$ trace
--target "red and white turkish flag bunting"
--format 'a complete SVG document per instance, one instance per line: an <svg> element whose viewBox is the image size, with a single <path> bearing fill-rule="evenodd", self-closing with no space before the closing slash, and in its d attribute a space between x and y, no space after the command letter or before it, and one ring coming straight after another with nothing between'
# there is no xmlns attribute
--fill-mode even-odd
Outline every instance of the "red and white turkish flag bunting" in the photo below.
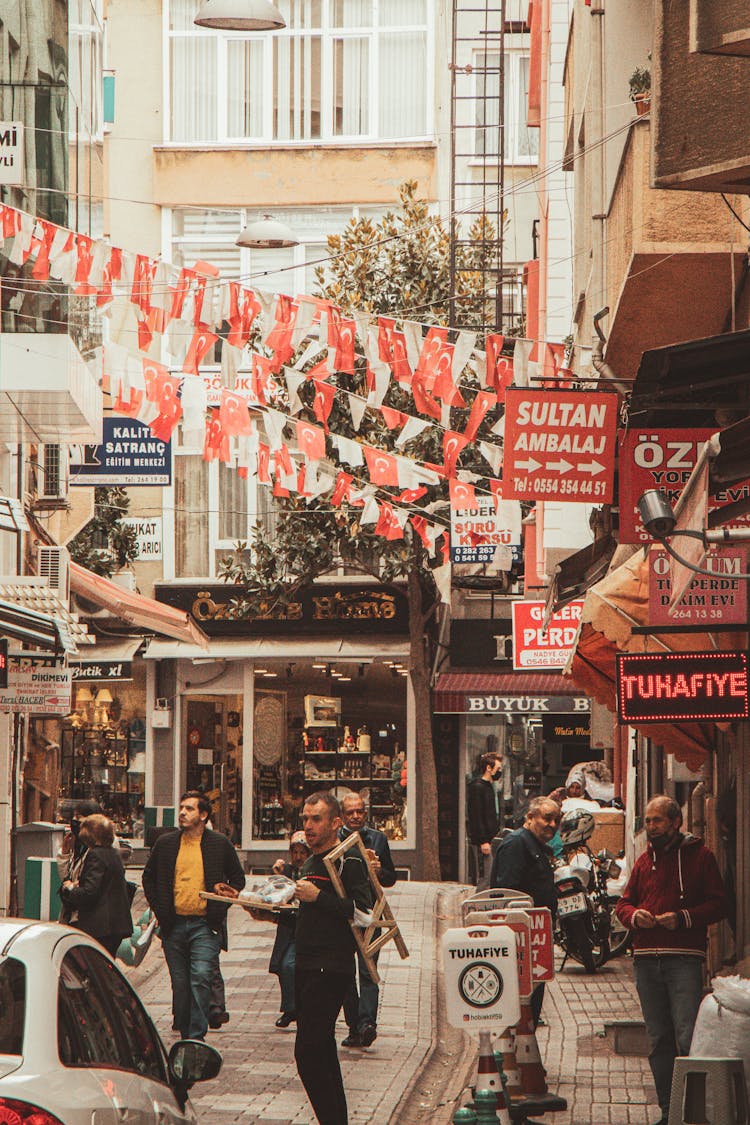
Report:
<svg viewBox="0 0 750 1125"><path fill-rule="evenodd" d="M230 462L230 445L229 436L226 432L221 422L218 409L211 408L208 412L203 453L203 461L210 461L216 460L226 463Z"/></svg>
<svg viewBox="0 0 750 1125"><path fill-rule="evenodd" d="M321 428L298 419L295 424L296 426L298 447L308 461L316 461L325 457L325 432Z"/></svg>
<svg viewBox="0 0 750 1125"><path fill-rule="evenodd" d="M336 391L335 387L327 383L316 380L314 381L315 393L313 404L313 411L317 420L322 424L326 433L329 433L328 424L328 420L332 409Z"/></svg>
<svg viewBox="0 0 750 1125"><path fill-rule="evenodd" d="M236 282L229 282L229 310L228 321L230 328L226 341L233 347L243 347L248 343L251 333L254 320L260 312L260 305L253 291L242 287Z"/></svg>
<svg viewBox="0 0 750 1125"><path fill-rule="evenodd" d="M246 397L222 387L220 402L219 417L224 430L230 437L234 436L249 435L252 431L252 423L249 412Z"/></svg>
<svg viewBox="0 0 750 1125"><path fill-rule="evenodd" d="M460 454L468 444L468 439L463 435L453 431L446 430L443 441L444 461L444 468L446 476L451 477L455 475L457 460Z"/></svg>
<svg viewBox="0 0 750 1125"><path fill-rule="evenodd" d="M407 415L395 409L381 405L380 412L387 426L391 429L400 431L407 421Z"/></svg>
<svg viewBox="0 0 750 1125"><path fill-rule="evenodd" d="M335 507L340 507L343 502L351 498L351 490L354 479L353 476L341 470L337 475L334 489L331 498L331 504Z"/></svg>
<svg viewBox="0 0 750 1125"><path fill-rule="evenodd" d="M255 401L266 406L270 403L274 385L273 376L273 362L268 358L253 352L251 356L252 380L251 393Z"/></svg>
<svg viewBox="0 0 750 1125"><path fill-rule="evenodd" d="M294 353L292 340L297 310L297 306L291 297L281 294L277 297L275 323L265 341L266 345L274 354L272 364L272 370L274 374L280 372L282 367L289 362Z"/></svg>
<svg viewBox="0 0 750 1125"><path fill-rule="evenodd" d="M474 487L471 483L459 480L455 478L450 478L449 483L450 499L451 507L456 510L462 510L473 509L477 507L477 500Z"/></svg>
<svg viewBox="0 0 750 1125"><path fill-rule="evenodd" d="M355 374L355 344L356 326L354 321L344 317L339 308L331 304L328 308L328 346L334 350L334 364L336 371L349 374Z"/></svg>
<svg viewBox="0 0 750 1125"><path fill-rule="evenodd" d="M371 483L377 486L387 486L398 487L398 462L396 457L380 450L364 445L363 450Z"/></svg>
<svg viewBox="0 0 750 1125"><path fill-rule="evenodd" d="M438 534L438 529L423 516L416 514L410 514L409 520L431 558L434 556L436 539Z"/></svg>
<svg viewBox="0 0 750 1125"><path fill-rule="evenodd" d="M464 433L464 437L469 441L473 441L483 420L490 409L497 404L497 396L495 392L479 390L473 401L468 421Z"/></svg>
<svg viewBox="0 0 750 1125"><path fill-rule="evenodd" d="M187 374L198 375L198 367L210 349L218 341L218 336L203 326L195 330L182 367L183 372Z"/></svg>
<svg viewBox="0 0 750 1125"><path fill-rule="evenodd" d="M267 485L271 485L270 470L270 447L266 444L262 442L258 444L257 461L257 474L258 482Z"/></svg>
<svg viewBox="0 0 750 1125"><path fill-rule="evenodd" d="M143 360L143 369L147 400L155 405L158 415L148 423L152 433L159 441L169 441L182 415L182 406L179 395L182 379L176 376L171 376L167 368L160 364Z"/></svg>
<svg viewBox="0 0 750 1125"><path fill-rule="evenodd" d="M404 522L400 522L396 512L391 504L383 501L380 505L380 516L374 530L374 534L382 536L389 540L398 540L404 538L404 525L408 513L402 513L404 517Z"/></svg>
<svg viewBox="0 0 750 1125"><path fill-rule="evenodd" d="M504 402L506 389L513 381L513 361L511 357L501 354L505 339L503 335L497 334L489 334L485 339L486 357L486 385L487 389L495 392L500 403Z"/></svg>

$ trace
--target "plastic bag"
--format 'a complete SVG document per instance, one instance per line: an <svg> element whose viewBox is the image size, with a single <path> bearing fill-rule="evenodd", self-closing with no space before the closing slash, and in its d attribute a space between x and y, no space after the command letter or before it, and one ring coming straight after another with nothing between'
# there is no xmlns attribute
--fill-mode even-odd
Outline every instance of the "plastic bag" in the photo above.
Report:
<svg viewBox="0 0 750 1125"><path fill-rule="evenodd" d="M251 900L261 899L265 903L273 906L284 905L290 903L294 895L296 884L293 880L283 875L272 875L246 892L240 892L239 899L247 898Z"/></svg>
<svg viewBox="0 0 750 1125"><path fill-rule="evenodd" d="M705 997L701 1004L695 1026L690 1051L691 1056L704 1058L721 1057L742 1059L744 1063L746 1082L750 1099L750 981L737 976L717 977L712 980L713 993Z"/></svg>

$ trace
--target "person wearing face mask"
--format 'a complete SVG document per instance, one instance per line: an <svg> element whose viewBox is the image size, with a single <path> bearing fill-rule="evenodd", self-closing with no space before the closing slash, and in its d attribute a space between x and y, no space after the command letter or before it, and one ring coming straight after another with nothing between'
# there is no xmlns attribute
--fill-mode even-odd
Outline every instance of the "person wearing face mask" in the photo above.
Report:
<svg viewBox="0 0 750 1125"><path fill-rule="evenodd" d="M688 1054L702 996L708 925L726 918L727 906L723 881L714 855L697 837L681 832L682 816L679 805L666 795L657 795L648 802L645 815L647 848L635 863L628 885L616 908L618 919L633 931L634 975L650 1045L649 1059L662 1115L657 1125L667 1125L674 1059Z"/></svg>
<svg viewBox="0 0 750 1125"><path fill-rule="evenodd" d="M481 774L471 780L467 788L467 827L468 837L474 853L477 890L485 890L489 885L489 875L491 863L491 842L497 833L499 824L494 783L502 777L502 760L495 752L489 752L482 755L480 760Z"/></svg>

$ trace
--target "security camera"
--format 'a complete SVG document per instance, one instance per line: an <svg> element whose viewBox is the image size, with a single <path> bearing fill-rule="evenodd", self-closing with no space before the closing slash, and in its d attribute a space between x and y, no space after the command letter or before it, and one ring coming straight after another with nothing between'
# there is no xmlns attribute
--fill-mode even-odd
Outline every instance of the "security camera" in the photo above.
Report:
<svg viewBox="0 0 750 1125"><path fill-rule="evenodd" d="M642 494L638 502L638 507L642 523L647 532L656 538L662 538L671 534L675 528L676 520L671 506L665 493L661 490L653 489Z"/></svg>

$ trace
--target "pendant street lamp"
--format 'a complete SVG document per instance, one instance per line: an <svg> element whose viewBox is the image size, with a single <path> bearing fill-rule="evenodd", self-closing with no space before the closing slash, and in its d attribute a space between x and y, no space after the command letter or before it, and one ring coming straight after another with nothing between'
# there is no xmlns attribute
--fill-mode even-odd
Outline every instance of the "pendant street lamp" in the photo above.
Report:
<svg viewBox="0 0 750 1125"><path fill-rule="evenodd" d="M275 249L295 246L299 244L299 240L292 229L281 221L274 219L270 214L265 214L260 218L249 223L236 239L236 245L254 249Z"/></svg>
<svg viewBox="0 0 750 1125"><path fill-rule="evenodd" d="M281 30L287 25L280 11L271 0L203 0L194 21L196 25L214 30L246 31Z"/></svg>

